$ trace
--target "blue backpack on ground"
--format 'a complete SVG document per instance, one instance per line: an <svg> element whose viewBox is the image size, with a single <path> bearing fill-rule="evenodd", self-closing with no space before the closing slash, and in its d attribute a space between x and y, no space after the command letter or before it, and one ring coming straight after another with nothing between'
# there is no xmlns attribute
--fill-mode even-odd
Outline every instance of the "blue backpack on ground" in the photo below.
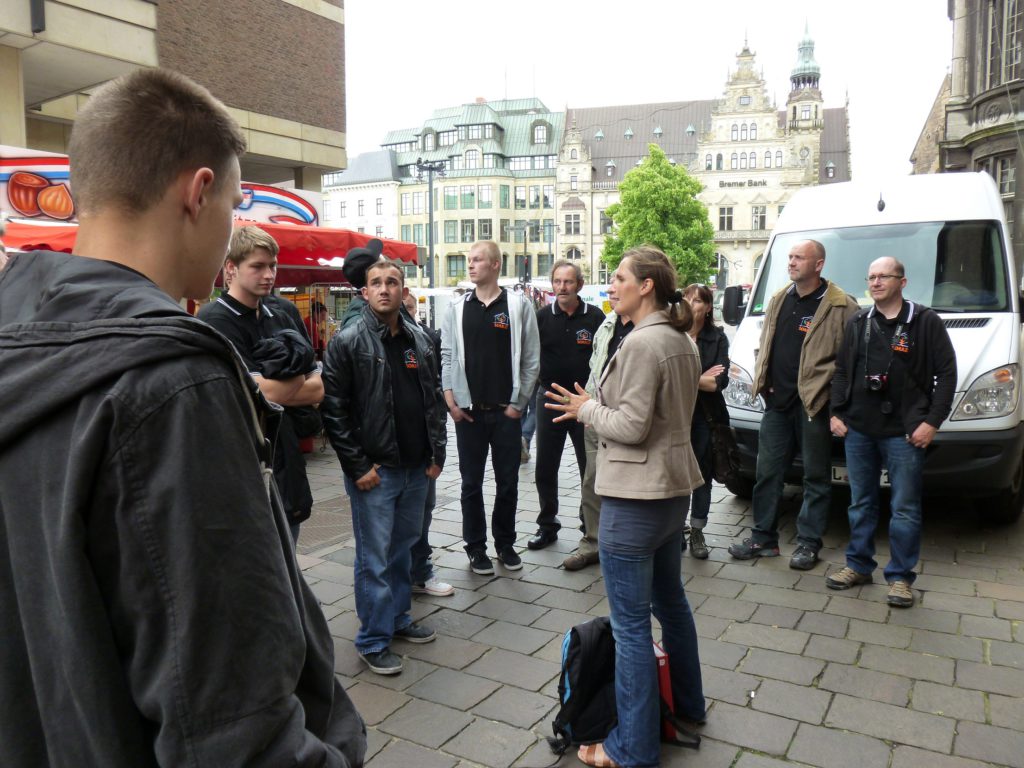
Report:
<svg viewBox="0 0 1024 768"><path fill-rule="evenodd" d="M572 746L602 742L617 723L615 688L615 644L609 617L600 617L573 627L567 631L563 639L561 668L558 687L560 707L552 723L554 737L547 740L553 753L562 755ZM675 738L662 737L662 741L694 749L699 747L700 737L678 721L662 695L661 700L662 719L671 725L676 734Z"/></svg>

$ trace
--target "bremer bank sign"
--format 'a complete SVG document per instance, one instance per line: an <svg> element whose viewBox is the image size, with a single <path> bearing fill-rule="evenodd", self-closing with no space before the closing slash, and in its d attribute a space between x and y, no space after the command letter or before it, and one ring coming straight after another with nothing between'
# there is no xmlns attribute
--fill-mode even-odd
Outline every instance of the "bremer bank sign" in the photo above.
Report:
<svg viewBox="0 0 1024 768"><path fill-rule="evenodd" d="M747 179L749 180L735 181L719 181L719 188L738 188L753 187L768 187L768 180L761 180Z"/></svg>

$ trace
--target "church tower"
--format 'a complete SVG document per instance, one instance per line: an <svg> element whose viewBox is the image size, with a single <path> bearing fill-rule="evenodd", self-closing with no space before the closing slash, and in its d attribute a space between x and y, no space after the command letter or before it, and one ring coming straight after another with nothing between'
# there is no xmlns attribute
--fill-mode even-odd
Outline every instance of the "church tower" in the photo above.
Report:
<svg viewBox="0 0 1024 768"><path fill-rule="evenodd" d="M798 47L798 61L790 73L791 90L787 100L787 126L790 131L797 130L820 129L823 121L823 99L819 88L820 68L814 58L814 42L805 23L805 33Z"/></svg>

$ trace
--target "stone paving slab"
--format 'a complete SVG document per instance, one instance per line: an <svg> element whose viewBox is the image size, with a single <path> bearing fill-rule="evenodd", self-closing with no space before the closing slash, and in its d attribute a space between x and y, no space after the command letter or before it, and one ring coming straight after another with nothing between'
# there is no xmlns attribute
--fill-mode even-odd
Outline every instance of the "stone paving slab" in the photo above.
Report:
<svg viewBox="0 0 1024 768"><path fill-rule="evenodd" d="M825 588L824 574L842 567L848 527L842 505L833 504L821 563L808 573L789 569L788 555L794 548L798 489L787 486L781 506L781 558L735 562L724 548L749 533L750 504L715 486L707 536L712 548L708 561L683 555L682 573L697 625L709 715L700 751L663 746L661 765L671 768L780 768L784 766L865 766L885 768L992 768L1024 764L1024 524L985 530L953 504L948 512L928 504L914 609L890 609L879 573L874 584L840 592ZM334 638L336 672L368 723L368 765L452 768L576 766L575 750L556 762L545 741L555 709L562 635L572 625L609 612L599 566L567 573L559 563L578 543L575 460L568 449L564 456L562 534L552 546L534 553L525 548L538 512L532 462L522 469L517 541L526 565L514 573L497 565L494 577L472 575L462 545L457 462L450 462L441 478L431 537L437 576L457 587L452 598L415 596L411 614L439 631L435 643L416 645L396 640L394 650L405 657L406 671L391 678L371 674L354 650L354 544L349 538L299 556L300 567L320 600ZM325 499L344 501L336 458L318 457L317 490ZM488 469L485 494L488 510L494 499L492 473ZM889 552L882 524L877 549L882 559Z"/></svg>

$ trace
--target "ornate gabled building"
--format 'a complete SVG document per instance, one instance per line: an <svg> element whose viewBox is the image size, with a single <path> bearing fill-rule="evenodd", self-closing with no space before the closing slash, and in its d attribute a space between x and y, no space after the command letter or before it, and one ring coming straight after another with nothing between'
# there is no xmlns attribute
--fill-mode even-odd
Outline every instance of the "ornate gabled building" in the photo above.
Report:
<svg viewBox="0 0 1024 768"><path fill-rule="evenodd" d="M814 42L805 31L790 78L791 87L785 109L777 109L755 64L757 58L746 43L736 58L736 67L729 75L722 98L712 101L691 101L569 110L569 126L560 151L556 195L559 226L558 255L582 258L598 282L607 282L607 271L599 261L604 236L612 227L603 210L619 199L618 186L623 176L647 154L647 143L659 144L671 160L682 164L705 185L699 196L706 206L715 231L719 285L750 282L772 226L794 191L805 186L849 180L851 173L847 108L825 109L819 85L821 71L814 59Z"/></svg>

